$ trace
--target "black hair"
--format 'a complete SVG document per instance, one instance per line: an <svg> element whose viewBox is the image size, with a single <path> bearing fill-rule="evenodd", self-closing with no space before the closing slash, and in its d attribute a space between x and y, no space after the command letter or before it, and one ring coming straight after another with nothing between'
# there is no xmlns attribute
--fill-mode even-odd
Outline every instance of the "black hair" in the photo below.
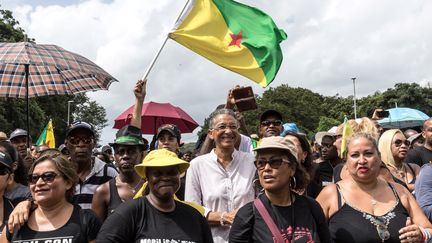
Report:
<svg viewBox="0 0 432 243"><path fill-rule="evenodd" d="M26 174L26 170L22 159L19 155L18 152L14 146L8 141L0 141L0 147L3 147L10 156L13 161L17 163L17 168L13 171L14 175L14 180L17 184L18 183L25 185L28 185L27 180Z"/></svg>
<svg viewBox="0 0 432 243"><path fill-rule="evenodd" d="M316 170L316 166L313 162L313 156L311 146L308 141L306 135L301 134L292 132L288 132L285 136L289 136L288 135L296 137L300 143L300 145L303 151L307 153L306 157L305 157L304 161L299 161L300 165L304 166L304 167L309 174L311 179L312 177L313 179Z"/></svg>

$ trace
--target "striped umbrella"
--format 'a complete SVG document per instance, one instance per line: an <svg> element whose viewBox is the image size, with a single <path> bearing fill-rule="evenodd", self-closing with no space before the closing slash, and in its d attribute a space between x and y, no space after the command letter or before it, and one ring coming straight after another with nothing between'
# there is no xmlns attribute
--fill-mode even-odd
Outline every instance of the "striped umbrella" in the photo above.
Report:
<svg viewBox="0 0 432 243"><path fill-rule="evenodd" d="M27 102L27 130L29 130L29 124L28 119L29 113L28 98L38 96L75 94L81 92L92 91L104 89L107 90L111 83L117 80L97 65L86 58L77 54L68 51L55 45L44 45L27 42L21 42L17 43L0 43L0 96L5 97L26 98Z"/></svg>

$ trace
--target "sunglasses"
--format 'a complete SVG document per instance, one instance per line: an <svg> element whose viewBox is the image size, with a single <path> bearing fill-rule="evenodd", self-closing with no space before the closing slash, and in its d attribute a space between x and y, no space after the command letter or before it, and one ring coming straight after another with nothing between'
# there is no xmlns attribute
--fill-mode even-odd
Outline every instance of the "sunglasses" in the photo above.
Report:
<svg viewBox="0 0 432 243"><path fill-rule="evenodd" d="M281 120L277 120L269 121L271 120L266 120L261 122L261 126L269 126L271 125L276 126L280 126L282 125L282 121Z"/></svg>
<svg viewBox="0 0 432 243"><path fill-rule="evenodd" d="M289 161L281 159L270 159L268 160L260 159L255 161L255 165L258 170L262 170L265 168L266 164L269 164L271 168L276 169L278 169L283 163L290 164L291 164Z"/></svg>
<svg viewBox="0 0 432 243"><path fill-rule="evenodd" d="M40 175L34 174L30 174L28 177L28 182L31 184L36 184L39 179L41 178L43 182L48 183L52 183L58 175L57 173L53 172L46 172Z"/></svg>
<svg viewBox="0 0 432 243"><path fill-rule="evenodd" d="M410 146L411 142L407 140L404 140L398 139L394 141L395 146L398 147L399 147L403 144L407 146Z"/></svg>
<svg viewBox="0 0 432 243"><path fill-rule="evenodd" d="M76 137L72 136L68 138L68 141L73 145L77 145L81 142L80 141L85 145L89 145L88 144L92 143L93 139L94 138L88 137Z"/></svg>
<svg viewBox="0 0 432 243"><path fill-rule="evenodd" d="M11 172L9 168L5 166L0 166L0 176L11 174L9 173Z"/></svg>

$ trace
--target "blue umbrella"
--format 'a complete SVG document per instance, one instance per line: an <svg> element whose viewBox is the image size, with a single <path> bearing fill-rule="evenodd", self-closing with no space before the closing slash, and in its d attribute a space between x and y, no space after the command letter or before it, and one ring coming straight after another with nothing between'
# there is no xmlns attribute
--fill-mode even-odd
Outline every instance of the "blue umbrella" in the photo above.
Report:
<svg viewBox="0 0 432 243"><path fill-rule="evenodd" d="M429 119L429 116L423 112L415 109L409 108L394 108L386 110L389 111L389 117L379 120L378 123L384 128L407 128L411 127L422 126L425 120Z"/></svg>

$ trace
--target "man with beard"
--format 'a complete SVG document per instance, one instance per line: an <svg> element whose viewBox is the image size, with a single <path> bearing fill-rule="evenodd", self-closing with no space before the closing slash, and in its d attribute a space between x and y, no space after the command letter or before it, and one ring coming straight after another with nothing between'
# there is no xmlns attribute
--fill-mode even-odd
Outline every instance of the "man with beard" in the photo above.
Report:
<svg viewBox="0 0 432 243"><path fill-rule="evenodd" d="M28 150L27 140L28 136L28 135L27 131L23 129L18 128L12 132L9 139L15 148L16 148L21 159L24 163L25 168L25 172L27 175L27 172L33 162L33 159L31 155Z"/></svg>
<svg viewBox="0 0 432 243"><path fill-rule="evenodd" d="M414 163L419 165L420 166L427 164L432 162L432 118L427 119L423 124L422 133L423 138L424 136L424 142L423 146L410 150L406 158L405 162L408 163Z"/></svg>
<svg viewBox="0 0 432 243"><path fill-rule="evenodd" d="M134 171L134 166L140 163L144 156L144 151L147 149L141 137L141 132L139 128L127 125L117 132L115 142L109 145L112 146L114 150L114 155L116 164L119 170L119 175L98 187L93 197L92 208L101 220L105 220L122 202L131 200L144 183L143 179Z"/></svg>
<svg viewBox="0 0 432 243"><path fill-rule="evenodd" d="M335 139L334 134L330 133L321 133L324 135L320 138L318 135L316 139L321 146L321 156L322 162L319 163L316 173L319 178L319 184L322 186L326 186L332 182L333 174L333 168L337 165L343 161L339 158L336 146L334 144Z"/></svg>
<svg viewBox="0 0 432 243"><path fill-rule="evenodd" d="M71 163L73 163L77 171L79 178L79 180L75 188L75 193L73 201L84 209L91 208L92 199L97 187L103 184L118 175L118 173L115 169L96 157L92 157L92 152L96 144L94 131L92 126L85 122L78 121L71 124L67 130L66 135L65 144L69 152Z"/></svg>

